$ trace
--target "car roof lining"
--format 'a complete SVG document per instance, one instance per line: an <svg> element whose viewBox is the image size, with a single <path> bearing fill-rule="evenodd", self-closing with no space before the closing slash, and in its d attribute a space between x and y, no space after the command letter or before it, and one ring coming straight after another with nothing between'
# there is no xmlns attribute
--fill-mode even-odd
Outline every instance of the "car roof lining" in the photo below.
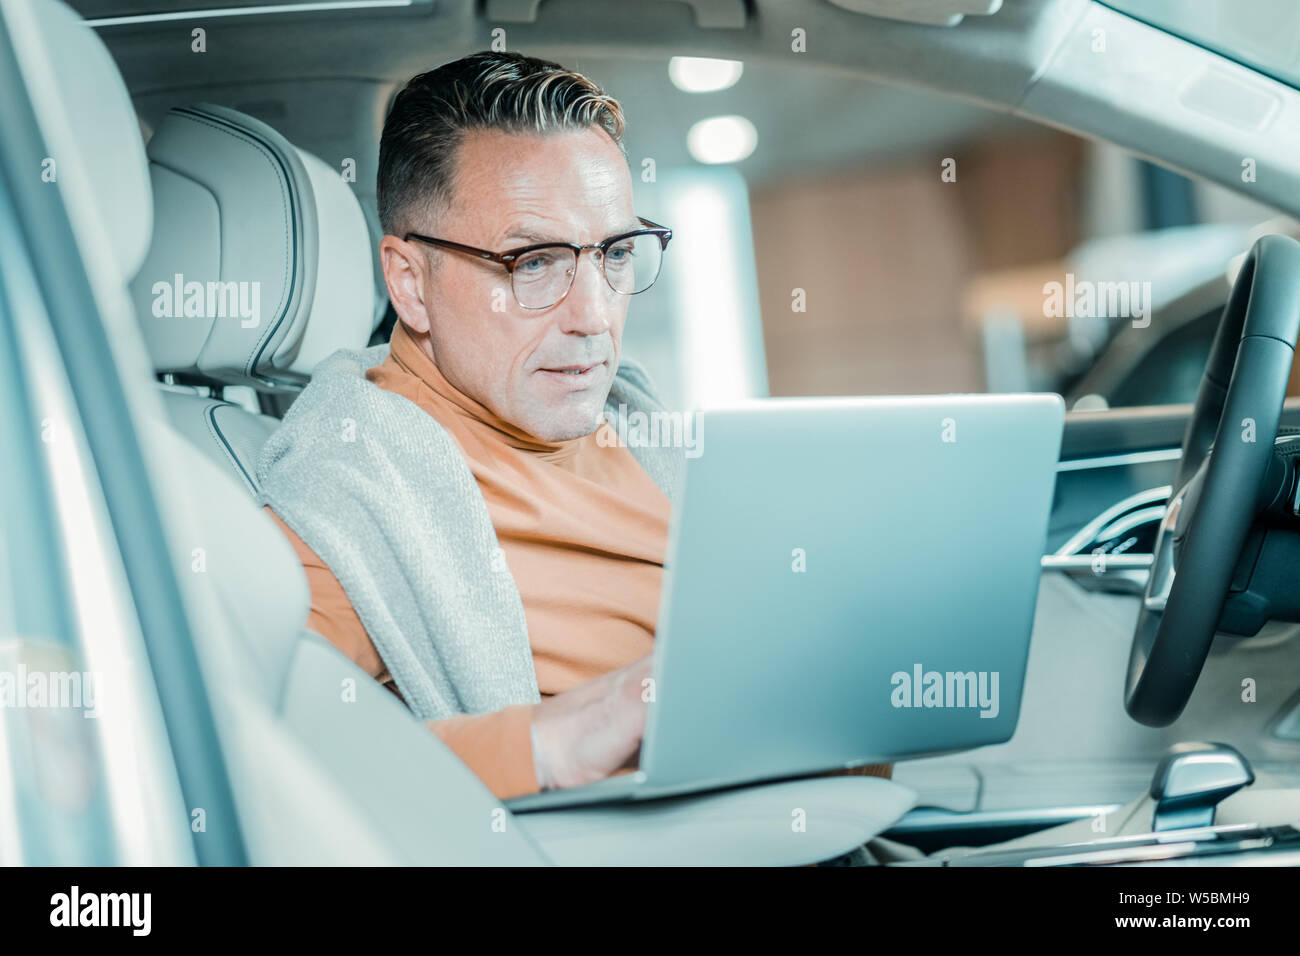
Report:
<svg viewBox="0 0 1300 956"><path fill-rule="evenodd" d="M335 137L353 152L377 150L378 133L394 87L416 73L503 38L507 47L582 67L582 61L659 60L676 55L732 57L756 64L802 63L811 69L915 87L1117 144L1152 161L1210 180L1294 214L1300 211L1294 144L1280 119L1300 109L1300 92L1091 0L1009 0L992 16L968 16L956 27L927 26L858 14L821 0L750 0L743 28L699 27L692 4L670 0L621 7L614 18L608 0L542 0L534 22L489 22L473 0L437 0L404 13L234 18L209 24L209 54L190 53L187 30L176 39L177 23L105 28L99 31L116 57L145 121L163 101L210 99L245 109L273 124L302 147L327 156L338 152L319 143L321 136ZM1152 99L1177 106L1186 77L1172 72L1189 64L1246 79L1277 107L1271 123L1256 129L1225 129L1222 117L1151 111ZM1082 71L1075 47L1102 28L1110 42L1152 58L1152 68L1121 68L1098 83L1099 71ZM1270 175L1245 185L1224 144L1229 132L1235 153L1267 157ZM282 121L239 104L241 100L288 103ZM805 30L808 52L791 52L792 30ZM159 44L159 30L172 33L167 45ZM347 111L330 97L347 97ZM363 24L368 42L355 42Z"/></svg>

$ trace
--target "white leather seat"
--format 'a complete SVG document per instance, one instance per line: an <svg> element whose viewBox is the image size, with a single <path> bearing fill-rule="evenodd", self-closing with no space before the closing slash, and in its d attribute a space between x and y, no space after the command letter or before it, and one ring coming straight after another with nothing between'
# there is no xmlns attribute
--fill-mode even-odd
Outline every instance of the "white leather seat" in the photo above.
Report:
<svg viewBox="0 0 1300 956"><path fill-rule="evenodd" d="M320 159L295 147L265 123L226 107L200 104L171 110L156 128L147 148L154 212L153 242L131 288L154 369L182 382L211 386L250 386L259 391L295 392L306 384L315 365L337 348L365 347L374 326L374 278L369 235L360 205L346 182ZM179 388L166 388L163 397L171 423L210 458L230 470L254 493L255 462L263 443L280 423L275 417L251 413L239 405ZM220 283L234 295L208 294L209 284Z"/></svg>

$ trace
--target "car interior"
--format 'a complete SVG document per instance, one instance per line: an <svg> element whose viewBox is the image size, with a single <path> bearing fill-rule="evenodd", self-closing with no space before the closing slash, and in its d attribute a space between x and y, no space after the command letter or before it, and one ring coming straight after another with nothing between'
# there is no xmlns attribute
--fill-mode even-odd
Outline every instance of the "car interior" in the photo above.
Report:
<svg viewBox="0 0 1300 956"><path fill-rule="evenodd" d="M12 399L60 431L33 460L31 529L71 562L53 575L69 611L46 628L62 651L131 687L89 725L41 725L40 715L0 715L0 782L15 793L9 859L20 862L565 865L702 863L800 865L830 859L883 836L904 866L1002 864L1300 862L1300 601L1286 597L1300 484L1288 445L1300 435L1300 389L1292 369L1300 275L1293 216L1300 213L1300 76L1251 47L1190 34L1166 5L1142 0L646 0L420 0L293 12L237 0L201 17L184 1L164 17L142 0L0 0L0 86L9 146L1 146L0 233L26 239L0 253L0 328L11 327ZM257 456L325 356L386 342L395 318L378 264L374 177L379 133L391 98L412 74L494 43L590 70L628 103L631 157L652 157L661 172L636 184L649 217L674 225L685 252L706 257L710 226L739 233L735 287L689 307L739 317L715 336L735 357L734 387L758 395L805 391L797 333L768 330L771 281L787 302L792 281L761 266L771 247L734 171L696 167L663 131L687 126L655 90L670 56L732 58L773 81L746 95L785 116L784 143L759 162L809 165L862 151L864 115L846 102L864 85L890 92L881 128L915 96L952 107L944 129L1045 127L1150 161L1156 173L1250 196L1252 221L1163 230L1159 246L1093 245L1095 262L1170 259L1148 321L1040 333L1041 275L989 279L971 310L983 388L1059 391L1068 403L1018 726L1006 744L898 761L891 777L808 777L646 803L512 814L403 705L305 624L310 593L295 552L255 501ZM683 403L706 401L726 382L694 380L679 326L664 318L695 293L686 279L639 307L660 318L626 340ZM182 276L250 276L261 285L256 321L175 317ZM15 188L12 172L57 162L57 189ZM1214 442L1219 423L1258 418L1259 441ZM825 133L829 152L801 159L801 142ZM46 593L9 584L16 610ZM790 807L819 822L792 838ZM869 288L845 320L867 326ZM1004 176L996 194L1014 210L1018 185ZM787 345L795 356L779 378L773 354ZM813 100L842 81L844 102ZM830 377L823 395L862 386ZM1260 170L1253 182L1241 179L1243 156ZM1028 286L1030 309L1007 318Z"/></svg>

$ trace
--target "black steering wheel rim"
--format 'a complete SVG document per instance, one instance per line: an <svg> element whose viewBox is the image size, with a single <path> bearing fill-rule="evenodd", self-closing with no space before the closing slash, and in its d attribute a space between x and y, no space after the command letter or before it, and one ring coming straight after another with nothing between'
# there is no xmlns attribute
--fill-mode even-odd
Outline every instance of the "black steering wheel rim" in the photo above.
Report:
<svg viewBox="0 0 1300 956"><path fill-rule="evenodd" d="M1178 718L1186 706L1209 653L1237 560L1259 508L1260 492L1272 455L1300 328L1300 243L1286 236L1271 235L1260 238L1250 250L1230 294L1214 340L1182 446L1182 456L1167 513L1157 537L1156 555L1135 628L1125 686L1125 709L1138 723L1164 727Z"/></svg>

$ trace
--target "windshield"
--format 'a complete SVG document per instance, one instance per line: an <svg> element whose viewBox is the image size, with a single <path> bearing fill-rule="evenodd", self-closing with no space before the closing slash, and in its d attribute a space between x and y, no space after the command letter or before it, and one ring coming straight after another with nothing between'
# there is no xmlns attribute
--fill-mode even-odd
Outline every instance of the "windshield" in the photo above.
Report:
<svg viewBox="0 0 1300 956"><path fill-rule="evenodd" d="M1294 0L1106 0L1109 6L1267 73L1293 86L1300 87L1300 8Z"/></svg>

